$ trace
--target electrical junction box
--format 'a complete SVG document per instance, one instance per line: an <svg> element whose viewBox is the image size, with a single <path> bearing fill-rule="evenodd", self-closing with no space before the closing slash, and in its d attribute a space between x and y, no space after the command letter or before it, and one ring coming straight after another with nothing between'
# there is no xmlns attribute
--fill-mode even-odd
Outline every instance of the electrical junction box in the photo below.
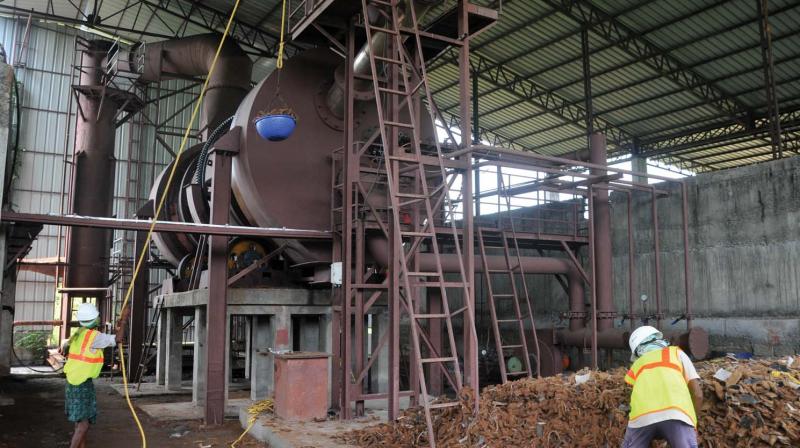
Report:
<svg viewBox="0 0 800 448"><path fill-rule="evenodd" d="M331 264L330 281L332 285L337 286L342 286L342 262L335 262Z"/></svg>

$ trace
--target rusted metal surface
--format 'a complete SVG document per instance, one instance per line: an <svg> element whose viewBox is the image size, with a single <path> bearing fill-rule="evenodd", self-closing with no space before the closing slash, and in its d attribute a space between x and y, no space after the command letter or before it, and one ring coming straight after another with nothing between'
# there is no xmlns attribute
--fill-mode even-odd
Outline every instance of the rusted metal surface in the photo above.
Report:
<svg viewBox="0 0 800 448"><path fill-rule="evenodd" d="M317 419L323 419L327 418L328 362L329 354L312 352L296 352L284 354L261 354L275 357L274 388L275 392L274 401L275 413L278 417L288 420L305 421Z"/></svg>

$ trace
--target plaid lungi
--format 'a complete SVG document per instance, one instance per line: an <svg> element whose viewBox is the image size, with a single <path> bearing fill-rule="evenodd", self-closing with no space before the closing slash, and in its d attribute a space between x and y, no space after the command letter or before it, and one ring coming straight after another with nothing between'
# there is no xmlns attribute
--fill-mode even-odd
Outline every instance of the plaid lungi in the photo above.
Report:
<svg viewBox="0 0 800 448"><path fill-rule="evenodd" d="M76 423L88 419L90 423L95 424L97 413L96 394L94 384L90 378L80 385L74 386L67 382L65 396L65 411L69 421Z"/></svg>

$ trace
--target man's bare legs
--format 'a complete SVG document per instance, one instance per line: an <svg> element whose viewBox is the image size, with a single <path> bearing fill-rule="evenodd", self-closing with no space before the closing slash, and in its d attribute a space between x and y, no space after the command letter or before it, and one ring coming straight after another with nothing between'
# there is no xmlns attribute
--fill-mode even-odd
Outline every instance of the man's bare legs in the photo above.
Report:
<svg viewBox="0 0 800 448"><path fill-rule="evenodd" d="M88 433L89 425L89 420L83 420L75 424L75 431L71 441L70 448L85 448L86 442L86 437Z"/></svg>

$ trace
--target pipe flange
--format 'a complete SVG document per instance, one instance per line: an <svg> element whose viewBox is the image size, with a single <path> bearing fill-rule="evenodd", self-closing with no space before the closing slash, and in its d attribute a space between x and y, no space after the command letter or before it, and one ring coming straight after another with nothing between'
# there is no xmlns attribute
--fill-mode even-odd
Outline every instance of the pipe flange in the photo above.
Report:
<svg viewBox="0 0 800 448"><path fill-rule="evenodd" d="M326 100L328 91L331 85L330 83L323 83L314 96L314 104L318 115L323 122L331 128L340 131L344 131L344 120L334 115L327 105Z"/></svg>
<svg viewBox="0 0 800 448"><path fill-rule="evenodd" d="M613 319L617 317L618 315L616 312L612 311L597 311L597 318L600 319Z"/></svg>
<svg viewBox="0 0 800 448"><path fill-rule="evenodd" d="M581 312L569 311L565 313L564 314L565 317L571 319L584 319L588 316L588 312Z"/></svg>
<svg viewBox="0 0 800 448"><path fill-rule="evenodd" d="M374 91L372 83L368 83L368 89L359 91L357 86L358 82L354 82L353 95L354 99L358 101L369 101L374 99ZM343 92L345 91L344 66L340 65L334 72L334 82Z"/></svg>

